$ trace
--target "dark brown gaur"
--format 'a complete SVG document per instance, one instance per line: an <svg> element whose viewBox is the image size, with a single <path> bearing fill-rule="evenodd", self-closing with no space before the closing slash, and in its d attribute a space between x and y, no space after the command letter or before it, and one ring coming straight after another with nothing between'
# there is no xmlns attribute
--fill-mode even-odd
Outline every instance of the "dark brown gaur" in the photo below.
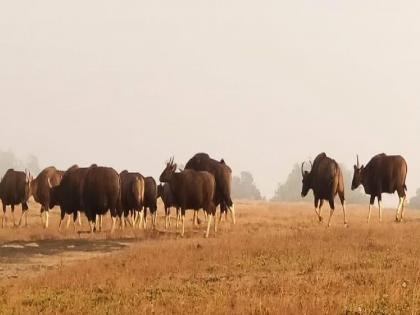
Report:
<svg viewBox="0 0 420 315"><path fill-rule="evenodd" d="M330 226L332 216L334 212L335 208L334 200L336 195L338 194L342 205L344 218L344 225L347 226L345 204L344 183L341 169L336 161L328 157L325 153L321 153L315 158L314 163L310 162L311 166L311 171L304 171L304 161L301 166L302 178L302 197L305 197L312 188L314 195L314 204L316 213L320 222L322 222L321 210L323 205L324 199L328 201L331 209L328 224Z"/></svg>
<svg viewBox="0 0 420 315"><path fill-rule="evenodd" d="M28 207L27 202L30 196L30 184L32 180L32 177L29 171L16 171L13 169L9 169L5 174L1 180L0 185L0 197L3 206L2 227L3 229L5 222L7 225L6 207L10 205L13 219L13 226L16 226L15 222L14 209L15 205L22 204L22 214L19 221L19 227L22 222L22 218L25 217L25 225L28 226L27 219L27 213Z"/></svg>
<svg viewBox="0 0 420 315"><path fill-rule="evenodd" d="M82 202L82 193L83 185L88 169L89 168L80 168L76 165L74 165L65 172L59 185L53 186L49 182L50 190L50 201L49 208L51 209L55 206L60 206L61 211L59 228L60 230L66 214L69 216L67 223L67 229L69 225L71 217L73 217L74 230L76 227L75 223L78 217L79 221L79 227L81 224L81 220L80 213L85 211Z"/></svg>
<svg viewBox="0 0 420 315"><path fill-rule="evenodd" d="M88 169L83 186L83 206L91 228L91 233L93 233L95 227L98 223L96 219L104 215L109 211L110 211L112 219L112 226L111 233L114 232L117 218L120 211L120 180L119 175L113 168L103 167L93 165Z"/></svg>
<svg viewBox="0 0 420 315"><path fill-rule="evenodd" d="M169 182L164 184L159 184L157 188L158 195L157 196L161 198L164 205L165 215L165 229L167 229L171 226L170 213L170 209L173 207L177 208L176 209L176 228L178 228L178 225L180 217L180 213L179 208L172 193Z"/></svg>
<svg viewBox="0 0 420 315"><path fill-rule="evenodd" d="M399 203L397 208L395 221L399 222L403 220L404 210L404 205L406 198L406 193L407 187L405 183L408 169L405 159L399 155L391 156L381 153L373 157L366 166L360 166L358 154L356 158L356 165L354 165L354 173L352 183L352 190L356 189L361 185L363 186L366 194L370 195L370 199L368 217L367 221L370 222L371 210L376 197L378 201L379 211L379 220L382 221L382 209L381 205L382 197L382 193L394 194L396 190L399 197Z"/></svg>
<svg viewBox="0 0 420 315"><path fill-rule="evenodd" d="M145 182L143 177L140 173L124 171L120 173L121 187L121 215L120 213L121 220L126 220L129 214L131 214L132 222L132 226L134 227L136 223L136 219L140 219L140 225L143 218L143 213L145 190Z"/></svg>
<svg viewBox="0 0 420 315"><path fill-rule="evenodd" d="M41 205L40 215L41 217L41 222L44 228L48 228L49 222L50 188L56 186L60 183L63 176L64 172L56 169L56 168L52 166L44 169L31 183L30 188L30 192L33 197L35 201ZM44 220L44 212L45 214L45 223Z"/></svg>
<svg viewBox="0 0 420 315"><path fill-rule="evenodd" d="M177 166L174 162L174 158L171 158L159 178L160 182L169 183L171 191L175 199L181 210L182 224L182 230L181 235L184 236L185 226L185 211L189 209L197 211L203 209L208 215L207 230L205 236L208 237L212 220L214 219L216 208L214 202L214 198L216 182L213 175L208 172L188 169L177 173ZM217 229L217 225L214 221L214 229L216 234Z"/></svg>
<svg viewBox="0 0 420 315"><path fill-rule="evenodd" d="M157 189L157 185L155 180L153 177L147 176L149 177L144 177L145 186L144 199L144 207L143 211L144 215L144 227L146 230L147 226L147 212L149 211L151 215L152 219L152 224L153 228L156 228L157 220L157 197L158 194Z"/></svg>
<svg viewBox="0 0 420 315"><path fill-rule="evenodd" d="M216 183L215 202L216 207L220 205L221 211L219 221L222 217L222 213L226 213L229 208L231 214L233 223L235 224L235 208L231 196L232 174L231 168L227 165L223 159L220 161L213 159L206 153L197 153L186 163L185 169L192 169L198 171L206 171L212 174L215 178Z"/></svg>

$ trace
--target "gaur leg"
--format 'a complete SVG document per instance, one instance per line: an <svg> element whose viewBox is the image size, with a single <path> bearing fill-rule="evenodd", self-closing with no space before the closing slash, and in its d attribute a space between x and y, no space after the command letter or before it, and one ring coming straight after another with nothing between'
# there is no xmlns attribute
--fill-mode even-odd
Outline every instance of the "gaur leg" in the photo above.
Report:
<svg viewBox="0 0 420 315"><path fill-rule="evenodd" d="M100 215L99 219L100 223L100 226L99 227L101 232L103 229L103 221L104 215Z"/></svg>
<svg viewBox="0 0 420 315"><path fill-rule="evenodd" d="M321 217L319 212L318 211L319 200L318 198L314 198L314 202L315 212L318 218L319 222L322 222L322 217ZM321 204L323 201L324 200L321 200Z"/></svg>
<svg viewBox="0 0 420 315"><path fill-rule="evenodd" d="M207 238L209 237L209 233L213 217L213 214L210 214L208 219L207 226L207 230L205 236Z"/></svg>
<svg viewBox="0 0 420 315"><path fill-rule="evenodd" d="M375 195L372 194L370 197L370 200L368 214L367 223L371 222L370 221L371 214L371 210L375 200Z"/></svg>
<svg viewBox="0 0 420 315"><path fill-rule="evenodd" d="M12 203L11 208L12 215L13 227L15 227L16 226L15 221L14 209L14 205Z"/></svg>
<svg viewBox="0 0 420 315"><path fill-rule="evenodd" d="M71 214L67 214L67 218L66 231L68 229L72 220L72 215Z"/></svg>
<svg viewBox="0 0 420 315"><path fill-rule="evenodd" d="M186 209L185 208L181 208L181 219L182 223L181 234L182 238L184 236L185 228L185 213Z"/></svg>
<svg viewBox="0 0 420 315"><path fill-rule="evenodd" d="M235 226L236 222L235 207L234 203L233 205L232 203L232 207L228 207L229 210L231 214L232 221Z"/></svg>
<svg viewBox="0 0 420 315"><path fill-rule="evenodd" d="M6 206L3 202L3 209L2 224L2 228L4 228L4 223L7 222L6 219Z"/></svg>
<svg viewBox="0 0 420 315"><path fill-rule="evenodd" d="M44 209L45 213L45 229L47 229L49 225L49 210L44 208L45 210Z"/></svg>
<svg viewBox="0 0 420 315"><path fill-rule="evenodd" d="M79 212L78 211L74 211L73 214L73 224L74 232L76 232L76 224L79 214Z"/></svg>
<svg viewBox="0 0 420 315"><path fill-rule="evenodd" d="M154 209L153 218L154 216L154 221L153 228L156 229L157 223L157 209Z"/></svg>
<svg viewBox="0 0 420 315"><path fill-rule="evenodd" d="M396 213L396 217L395 221L398 222L402 221L402 214L404 207L405 196L405 192L403 188L402 190L398 190L399 202L398 207Z"/></svg>
<svg viewBox="0 0 420 315"><path fill-rule="evenodd" d="M81 212L79 211L77 211L77 217L79 226L82 226L81 217Z"/></svg>
<svg viewBox="0 0 420 315"><path fill-rule="evenodd" d="M45 223L44 222L44 210L42 205L40 211L41 224L43 227Z"/></svg>
<svg viewBox="0 0 420 315"><path fill-rule="evenodd" d="M26 227L27 225L27 211L28 213L27 204L26 207L24 203L22 203L22 210L18 225L20 228L22 221L23 217L25 217L26 223Z"/></svg>
<svg viewBox="0 0 420 315"><path fill-rule="evenodd" d="M147 212L148 208L146 207L144 207L143 217L144 215L143 222L143 229L146 230L147 228L147 214L148 210Z"/></svg>
<svg viewBox="0 0 420 315"><path fill-rule="evenodd" d="M193 226L196 227L197 227L198 223L197 225L197 220L198 210L194 210L193 217Z"/></svg>
<svg viewBox="0 0 420 315"><path fill-rule="evenodd" d="M324 201L322 198L319 202L319 222L322 222L323 220L322 213L322 209L324 202Z"/></svg>
<svg viewBox="0 0 420 315"><path fill-rule="evenodd" d="M61 229L62 223L65 217L65 211L63 210L61 210L60 215L60 220L58 230L61 231Z"/></svg>
<svg viewBox="0 0 420 315"><path fill-rule="evenodd" d="M205 236L207 238L208 238L211 225L212 220L215 219L216 207L212 202L207 210L206 208L205 211L208 215L207 230ZM216 220L214 220L214 231L216 235L217 229L217 225Z"/></svg>
<svg viewBox="0 0 420 315"><path fill-rule="evenodd" d="M97 231L101 230L100 229L99 224L100 217L97 213L95 219L95 226Z"/></svg>
<svg viewBox="0 0 420 315"><path fill-rule="evenodd" d="M405 206L406 197L405 196L401 198L403 198L403 199L401 207L401 212L400 221L402 222L404 218L404 214Z"/></svg>
<svg viewBox="0 0 420 315"><path fill-rule="evenodd" d="M378 201L379 213L379 221L381 224L382 220L382 198L380 193L377 197Z"/></svg>
<svg viewBox="0 0 420 315"><path fill-rule="evenodd" d="M144 209L140 210L139 215L139 226L138 224L139 229L143 227L144 214L144 210L142 210Z"/></svg>
<svg viewBox="0 0 420 315"><path fill-rule="evenodd" d="M113 234L115 230L117 218L117 213L116 215L115 211L111 211L112 225L111 230L111 234ZM101 219L102 221L102 217L101 215Z"/></svg>
<svg viewBox="0 0 420 315"><path fill-rule="evenodd" d="M176 229L178 229L181 218L181 215L180 208L177 207L176 210Z"/></svg>
<svg viewBox="0 0 420 315"><path fill-rule="evenodd" d="M345 199L344 195L344 191L338 193L342 207L343 211L344 221L344 225L347 226L346 214Z"/></svg>
<svg viewBox="0 0 420 315"><path fill-rule="evenodd" d="M165 206L165 229L168 229L170 216L168 215L170 215L169 210L170 212L170 208Z"/></svg>
<svg viewBox="0 0 420 315"><path fill-rule="evenodd" d="M330 214L327 226L330 227L331 223L331 219L335 209L334 201L334 197L333 197L329 199L330 210Z"/></svg>

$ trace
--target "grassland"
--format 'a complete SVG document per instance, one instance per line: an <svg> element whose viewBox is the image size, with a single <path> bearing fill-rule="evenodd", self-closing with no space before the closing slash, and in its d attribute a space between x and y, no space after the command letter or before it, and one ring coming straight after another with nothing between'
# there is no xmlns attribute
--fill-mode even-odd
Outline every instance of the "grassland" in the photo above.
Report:
<svg viewBox="0 0 420 315"><path fill-rule="evenodd" d="M407 210L407 221L399 224L393 223L394 211L385 210L383 223L379 225L377 213L373 212L371 224L366 223L367 207L348 206L349 228L342 225L342 212L337 210L330 229L317 222L312 206L305 204L237 203L237 225L222 222L217 237L203 238L204 228L193 230L191 221L188 221L185 238L180 238L174 231L164 232L162 228L164 221L161 217L159 231L134 231L127 229L112 236L107 233L98 234L94 239L132 239L129 247L99 256L80 256L67 261L65 256L53 267L0 280L0 314L99 314L134 314L216 314L420 314L420 245L420 212ZM30 227L18 229L7 228L0 231L0 241L54 239L64 241L90 237L70 231L60 233L56 231L57 215L53 216L53 222L49 231L42 231L37 213L31 205ZM12 268L14 262L6 262L0 268Z"/></svg>

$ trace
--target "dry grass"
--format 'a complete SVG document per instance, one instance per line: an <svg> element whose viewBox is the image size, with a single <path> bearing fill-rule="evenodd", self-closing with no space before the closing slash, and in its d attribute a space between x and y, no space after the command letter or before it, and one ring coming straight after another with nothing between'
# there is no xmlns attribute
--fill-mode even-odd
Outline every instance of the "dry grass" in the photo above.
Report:
<svg viewBox="0 0 420 315"><path fill-rule="evenodd" d="M32 313L96 314L141 313L177 314L188 313L287 314L420 314L420 248L417 243L420 238L420 212L408 211L408 219L402 224L393 223L394 212L385 210L384 223L379 225L376 212L369 226L365 223L367 207L349 207L349 228L343 228L341 211L336 212L330 230L317 222L311 206L304 204L266 204L238 203L237 225L233 227L228 223L222 223L218 235L207 240L202 237L203 229L193 231L189 222L184 240L171 233L135 232L127 231L114 237L138 236L138 242L126 249L101 258L95 258L61 266L57 270L45 271L29 282L25 279L5 279L0 282L0 314ZM0 232L0 239L75 238L75 233L60 234L55 231L43 232L38 226L27 229L6 229Z"/></svg>

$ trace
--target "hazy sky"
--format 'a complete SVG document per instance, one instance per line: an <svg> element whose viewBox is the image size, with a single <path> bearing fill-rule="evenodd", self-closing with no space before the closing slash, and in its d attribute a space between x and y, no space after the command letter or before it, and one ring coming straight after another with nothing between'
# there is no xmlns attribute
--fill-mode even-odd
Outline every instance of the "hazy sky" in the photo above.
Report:
<svg viewBox="0 0 420 315"><path fill-rule="evenodd" d="M270 198L278 181L284 181L294 163L312 157L322 151L351 168L357 152L364 162L375 153L403 154L409 164L408 187L411 196L420 185L420 18L420 1L335 1L331 0L281 1L200 1L196 0L162 1L52 1L1 1L0 6L0 149L11 149L21 156L32 153L38 156L43 167L52 164L64 169L75 163L86 165L94 162L122 169L138 170L147 175L159 176L167 159L174 154L176 161L183 163L196 152L204 151L217 158L225 158L236 174L245 169L252 172L263 194Z"/></svg>

